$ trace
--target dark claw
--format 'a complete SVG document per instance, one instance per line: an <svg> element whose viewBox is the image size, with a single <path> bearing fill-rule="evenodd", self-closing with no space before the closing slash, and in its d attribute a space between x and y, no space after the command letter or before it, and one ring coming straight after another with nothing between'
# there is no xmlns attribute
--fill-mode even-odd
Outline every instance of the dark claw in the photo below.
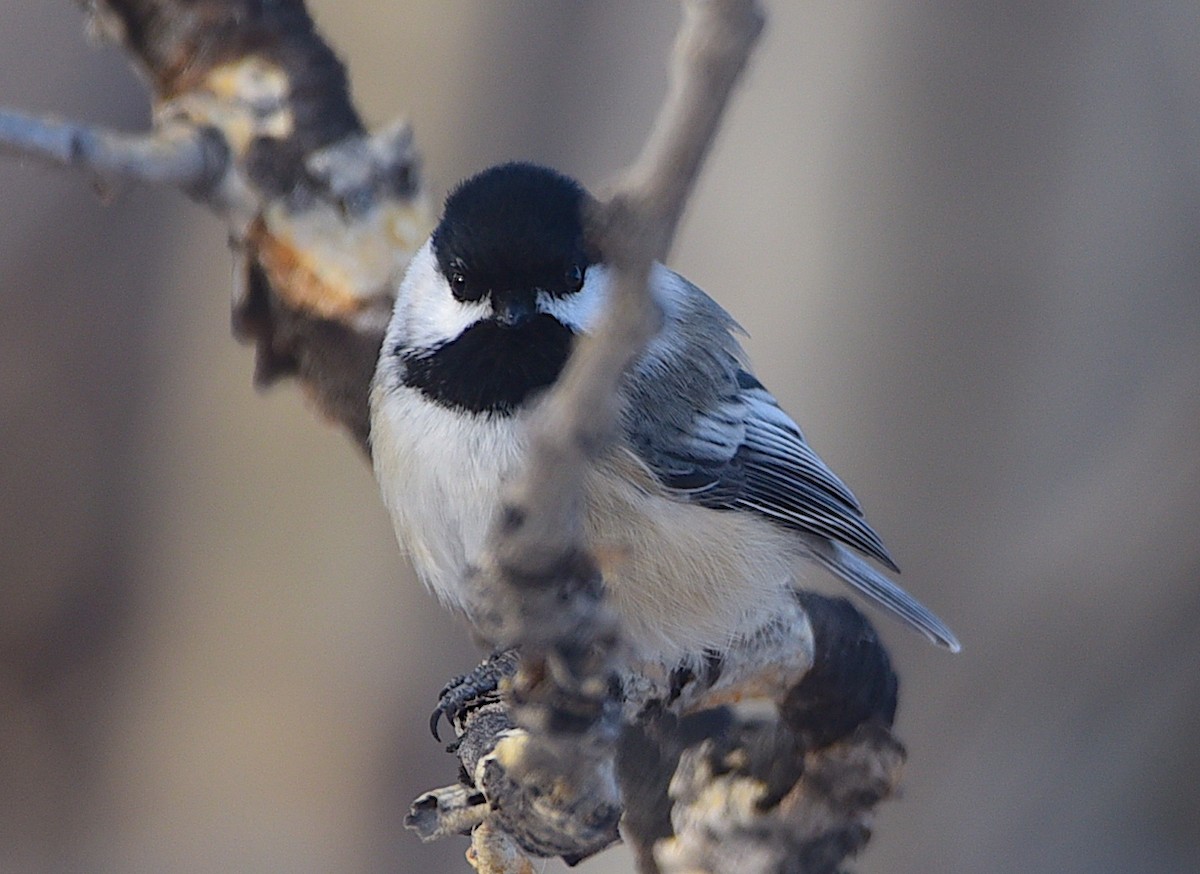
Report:
<svg viewBox="0 0 1200 874"><path fill-rule="evenodd" d="M517 656L514 650L506 650L491 656L471 671L452 680L440 691L438 703L430 717L429 725L432 735L440 742L439 726L443 716L451 725L462 720L470 712L485 704L497 699L497 693L501 680L515 673L517 666Z"/></svg>
<svg viewBox="0 0 1200 874"><path fill-rule="evenodd" d="M695 672L688 664L683 664L672 670L670 674L668 695L666 701L667 705L673 704L681 695L686 686L696 678Z"/></svg>
<svg viewBox="0 0 1200 874"><path fill-rule="evenodd" d="M673 704L682 694L689 684L695 683L697 689L706 690L712 688L720 677L724 666L722 654L714 650L705 650L703 655L704 663L699 669L699 673L689 665L681 665L675 668L670 674L668 695L666 701L668 705Z"/></svg>
<svg viewBox="0 0 1200 874"><path fill-rule="evenodd" d="M429 727L432 734L436 741L440 742L439 725L444 714L440 704L432 713L429 720Z"/></svg>

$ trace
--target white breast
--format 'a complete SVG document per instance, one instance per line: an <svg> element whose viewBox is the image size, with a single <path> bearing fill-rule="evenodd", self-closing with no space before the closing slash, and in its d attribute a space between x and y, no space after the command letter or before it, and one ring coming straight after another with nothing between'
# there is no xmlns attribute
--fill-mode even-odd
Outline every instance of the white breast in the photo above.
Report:
<svg viewBox="0 0 1200 874"><path fill-rule="evenodd" d="M751 514L719 512L677 502L659 489L645 469L628 453L619 452L586 478L588 540L600 559L612 604L622 617L625 633L641 657L668 665L710 649L723 650L737 637L752 634L785 608L801 557L794 538ZM417 392L393 383L387 390L376 384L373 394L373 455L378 479L399 540L422 580L444 603L468 611L467 568L478 563L505 482L519 471L526 451L521 418L465 416L429 402Z"/></svg>
<svg viewBox="0 0 1200 874"><path fill-rule="evenodd" d="M428 401L415 390L394 384L386 387L377 381L372 398L372 455L383 498L392 518L400 545L409 555L420 578L445 603L464 610L468 598L463 586L467 568L478 560L498 504L502 484L518 470L523 451L520 422L510 417L465 416Z"/></svg>
<svg viewBox="0 0 1200 874"><path fill-rule="evenodd" d="M589 546L600 562L610 602L621 617L624 634L643 658L668 665L700 657L706 650L724 651L740 638L747 638L789 610L790 592L805 564L805 553L799 540L754 514L707 509L667 494L631 451L619 448L587 474L585 484Z"/></svg>

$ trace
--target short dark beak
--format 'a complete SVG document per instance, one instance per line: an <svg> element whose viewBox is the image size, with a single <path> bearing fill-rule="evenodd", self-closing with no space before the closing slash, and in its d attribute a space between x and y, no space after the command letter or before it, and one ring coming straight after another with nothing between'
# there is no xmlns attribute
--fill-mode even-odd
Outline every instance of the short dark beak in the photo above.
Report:
<svg viewBox="0 0 1200 874"><path fill-rule="evenodd" d="M507 327L514 327L530 319L536 312L535 300L533 295L519 294L510 294L501 296L493 295L493 309L496 321Z"/></svg>

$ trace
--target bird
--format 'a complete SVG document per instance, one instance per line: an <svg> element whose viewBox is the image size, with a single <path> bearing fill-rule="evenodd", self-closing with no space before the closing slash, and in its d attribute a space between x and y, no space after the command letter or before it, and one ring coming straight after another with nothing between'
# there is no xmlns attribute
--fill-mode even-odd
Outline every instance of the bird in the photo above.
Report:
<svg viewBox="0 0 1200 874"><path fill-rule="evenodd" d="M823 568L939 646L957 653L961 646L949 627L877 568L899 570L851 491L814 452L799 428L752 371L735 320L699 287L657 261L649 273L648 288L664 314L662 326L621 382L619 437L601 459L582 474L586 542L601 561L604 591L639 659L663 665L693 663L761 630L786 610L814 567ZM592 197L577 180L535 163L513 162L490 167L463 181L447 195L440 219L401 279L370 391L370 443L375 472L398 539L420 578L442 602L469 615L475 602L468 582L480 565L505 483L521 472L529 450L527 426L538 400L563 370L576 338L594 331L608 300L612 271L586 238L584 213Z"/></svg>

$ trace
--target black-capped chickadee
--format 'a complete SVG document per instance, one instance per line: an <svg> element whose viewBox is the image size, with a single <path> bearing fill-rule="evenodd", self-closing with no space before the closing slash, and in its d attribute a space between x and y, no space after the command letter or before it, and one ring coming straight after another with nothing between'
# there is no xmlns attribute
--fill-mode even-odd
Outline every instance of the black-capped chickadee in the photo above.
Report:
<svg viewBox="0 0 1200 874"><path fill-rule="evenodd" d="M670 666L725 648L764 627L789 604L807 566L819 564L935 642L955 652L960 644L943 622L863 559L898 570L852 494L811 449L797 426L750 371L733 319L700 289L664 266L653 266L650 288L664 312L664 326L623 381L621 441L585 478L586 530L591 548L602 557L606 592L640 658ZM578 183L551 170L523 162L490 168L460 184L446 199L443 216L427 243L416 253L400 286L371 392L371 438L375 470L398 536L420 576L442 601L469 612L468 571L479 558L499 503L502 484L522 468L526 452L525 424L533 402L560 374L576 336L595 328L608 294L609 270L585 242L582 211L588 196Z"/></svg>

